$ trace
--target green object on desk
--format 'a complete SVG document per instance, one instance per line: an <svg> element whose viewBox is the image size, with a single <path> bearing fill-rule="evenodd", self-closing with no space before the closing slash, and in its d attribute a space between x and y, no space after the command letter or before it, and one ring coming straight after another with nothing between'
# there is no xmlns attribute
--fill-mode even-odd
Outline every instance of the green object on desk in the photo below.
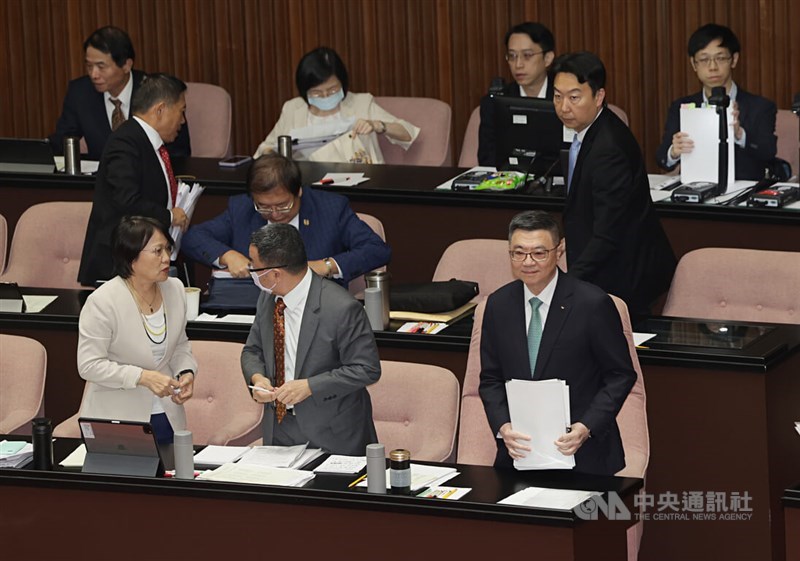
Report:
<svg viewBox="0 0 800 561"><path fill-rule="evenodd" d="M511 171L513 172L498 172L494 174L489 178L481 182L474 190L479 191L483 190L500 191L513 190L517 189L524 180L524 174Z"/></svg>

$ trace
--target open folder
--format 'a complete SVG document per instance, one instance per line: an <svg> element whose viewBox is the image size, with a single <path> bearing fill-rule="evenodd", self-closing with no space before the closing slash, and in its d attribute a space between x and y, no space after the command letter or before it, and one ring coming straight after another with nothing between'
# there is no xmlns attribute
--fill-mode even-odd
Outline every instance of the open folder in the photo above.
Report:
<svg viewBox="0 0 800 561"><path fill-rule="evenodd" d="M530 446L532 450L524 459L514 461L515 468L519 470L558 469L572 469L575 465L574 456L564 456L553 443L560 437L565 434L570 424L569 388L565 381L553 379L536 381L512 379L505 384L512 426L515 431L531 436Z"/></svg>

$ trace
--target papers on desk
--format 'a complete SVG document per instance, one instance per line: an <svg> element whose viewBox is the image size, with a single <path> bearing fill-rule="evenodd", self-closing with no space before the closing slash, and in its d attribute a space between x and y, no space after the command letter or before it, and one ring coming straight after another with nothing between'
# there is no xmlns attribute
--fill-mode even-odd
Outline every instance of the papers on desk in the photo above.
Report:
<svg viewBox="0 0 800 561"><path fill-rule="evenodd" d="M308 443L300 445L292 446L259 446L253 447L244 453L239 460L238 464L243 465L250 465L280 468L299 468L322 455L321 449L307 449Z"/></svg>
<svg viewBox="0 0 800 561"><path fill-rule="evenodd" d="M416 495L417 497L428 498L433 498L449 500L458 500L464 496L472 490L472 488L449 487L445 486L434 486Z"/></svg>
<svg viewBox="0 0 800 561"><path fill-rule="evenodd" d="M10 441L4 440L0 442L0 468L17 468L26 464L32 459L33 453L33 445L24 441Z"/></svg>
<svg viewBox="0 0 800 561"><path fill-rule="evenodd" d="M555 469L572 469L575 465L574 456L563 455L557 448L554 442L565 433L570 425L569 389L565 381L555 379L538 381L513 379L505 383L511 422L514 430L528 435L532 438L529 444L532 450L525 458L513 461L517 470Z"/></svg>
<svg viewBox="0 0 800 561"><path fill-rule="evenodd" d="M648 333L641 333L633 332L633 338L635 347L641 346L645 342L657 336L656 334Z"/></svg>
<svg viewBox="0 0 800 561"><path fill-rule="evenodd" d="M393 310L390 311L390 319L417 322L442 323L449 324L471 313L473 309L477 306L477 303L471 301L456 309L448 312L434 313L427 313Z"/></svg>
<svg viewBox="0 0 800 561"><path fill-rule="evenodd" d="M486 166L476 166L471 168L466 172L460 173L452 178L444 182L436 187L435 190L452 190L452 184L455 179L459 177L465 173L476 171L483 172L495 172L497 171L496 167Z"/></svg>
<svg viewBox="0 0 800 561"><path fill-rule="evenodd" d="M211 471L206 471L198 476L197 480L217 481L226 482L295 487L300 487L315 477L314 472L283 468L278 468L260 465L233 463L227 463Z"/></svg>
<svg viewBox="0 0 800 561"><path fill-rule="evenodd" d="M25 313L38 313L45 309L48 305L57 299L57 296L51 295L23 295L23 299L25 303Z"/></svg>
<svg viewBox="0 0 800 561"><path fill-rule="evenodd" d="M204 189L200 184L194 183L190 186L182 181L178 181L178 191L174 207L183 209L190 222L197 202ZM179 226L170 226L170 233L175 243L173 249L171 256L171 260L176 260L180 247L183 233Z"/></svg>
<svg viewBox="0 0 800 561"><path fill-rule="evenodd" d="M498 504L503 504L564 511L570 511L587 500L594 496L600 496L602 493L590 491L553 489L534 487L529 487L499 501Z"/></svg>
<svg viewBox="0 0 800 561"><path fill-rule="evenodd" d="M331 455L321 464L312 471L317 473L340 474L354 474L359 472L366 467L366 457L362 456Z"/></svg>
<svg viewBox="0 0 800 561"><path fill-rule="evenodd" d="M436 487L455 477L460 473L455 468L417 464L412 463L410 467L411 471L411 492L422 490L428 487ZM386 469L386 485L387 489L391 489L390 480L390 469ZM358 487L367 487L368 483L366 478L357 484Z"/></svg>
<svg viewBox="0 0 800 561"><path fill-rule="evenodd" d="M58 464L63 467L82 468L85 461L86 451L85 444L82 443L71 453L63 460Z"/></svg>
<svg viewBox="0 0 800 561"><path fill-rule="evenodd" d="M796 431L800 434L800 421L798 421L794 423L794 427Z"/></svg>
<svg viewBox="0 0 800 561"><path fill-rule="evenodd" d="M714 106L697 108L692 104L686 104L680 108L680 130L688 134L695 145L691 153L681 155L681 183L686 183L702 181L718 183L719 126L719 117ZM732 103L727 109L728 141L728 180L727 189L733 187L735 176L735 160L733 122L733 108Z"/></svg>
<svg viewBox="0 0 800 561"><path fill-rule="evenodd" d="M448 327L448 323L434 322L406 322L396 332L403 333L426 334L435 334Z"/></svg>
<svg viewBox="0 0 800 561"><path fill-rule="evenodd" d="M348 172L346 173L337 173L329 172L321 179L313 184L316 185L353 186L358 185L369 180L369 178L365 177L365 173Z"/></svg>
<svg viewBox="0 0 800 561"><path fill-rule="evenodd" d="M219 316L207 313L201 313L194 321L199 322L230 323L252 325L256 316L253 315L237 314L228 314L221 316Z"/></svg>
<svg viewBox="0 0 800 561"><path fill-rule="evenodd" d="M81 163L81 174L86 175L94 174L98 171L99 167L99 161L87 160L82 159L80 163ZM54 161L57 168L59 172L65 172L65 156L54 156Z"/></svg>
<svg viewBox="0 0 800 561"><path fill-rule="evenodd" d="M232 463L242 457L250 448L246 446L229 446L209 445L194 456L194 463L197 464L213 466L220 466L226 463Z"/></svg>

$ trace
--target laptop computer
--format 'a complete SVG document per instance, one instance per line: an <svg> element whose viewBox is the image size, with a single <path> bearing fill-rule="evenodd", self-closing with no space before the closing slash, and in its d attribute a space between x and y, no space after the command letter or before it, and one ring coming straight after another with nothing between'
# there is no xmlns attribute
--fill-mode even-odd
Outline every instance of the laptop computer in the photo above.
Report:
<svg viewBox="0 0 800 561"><path fill-rule="evenodd" d="M111 474L116 475L163 476L165 465L161 458L168 456L172 464L172 445L162 447L158 445L155 435L149 422L128 421L80 417L78 421L82 438L86 448L86 455L82 471L88 473Z"/></svg>
<svg viewBox="0 0 800 561"><path fill-rule="evenodd" d="M0 138L0 172L25 173L52 173L56 171L53 151L48 139L34 139Z"/></svg>

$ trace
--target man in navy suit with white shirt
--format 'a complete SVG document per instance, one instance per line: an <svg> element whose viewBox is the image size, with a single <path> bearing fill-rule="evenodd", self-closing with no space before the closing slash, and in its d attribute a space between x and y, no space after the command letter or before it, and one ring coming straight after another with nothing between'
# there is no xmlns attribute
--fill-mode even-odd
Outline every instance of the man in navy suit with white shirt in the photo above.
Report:
<svg viewBox="0 0 800 561"><path fill-rule="evenodd" d="M107 26L94 31L83 44L85 60L86 75L71 81L65 97L61 115L56 125L56 130L49 138L55 154L63 154L63 138L70 136L83 138L86 142L89 160L100 160L109 137L130 115L131 102L133 95L141 85L145 73L133 69L135 53L132 43L126 32L118 28ZM166 145L171 157L191 156L188 126L183 126L175 140Z"/></svg>
<svg viewBox="0 0 800 561"><path fill-rule="evenodd" d="M301 173L296 163L275 153L262 155L253 163L248 174L248 193L231 197L226 211L209 221L191 227L182 240L182 251L187 257L210 266L227 270L234 278L248 278L250 261L248 254L251 234L268 223L289 223L299 230L309 258L309 267L320 276L330 278L344 286L352 279L387 264L392 251L377 234L352 211L346 198L340 195L302 187Z"/></svg>

